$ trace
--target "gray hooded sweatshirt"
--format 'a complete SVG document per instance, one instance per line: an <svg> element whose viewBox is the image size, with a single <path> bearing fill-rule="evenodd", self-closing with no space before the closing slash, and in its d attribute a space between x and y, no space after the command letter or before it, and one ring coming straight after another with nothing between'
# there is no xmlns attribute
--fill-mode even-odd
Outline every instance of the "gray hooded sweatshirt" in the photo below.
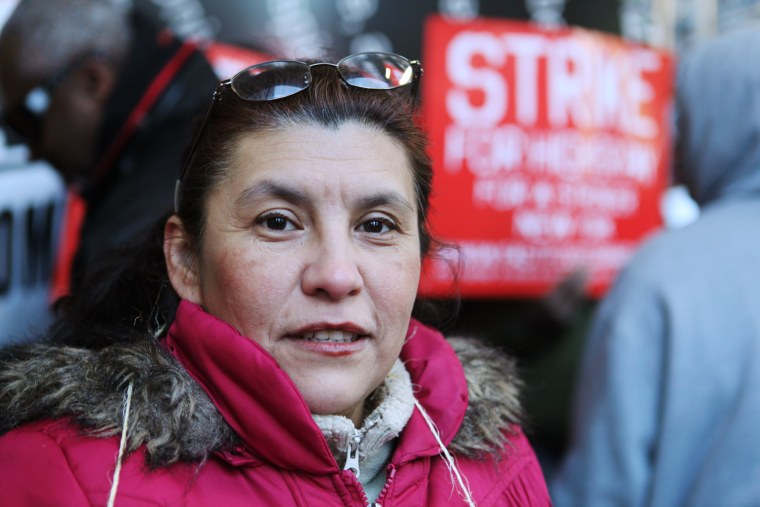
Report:
<svg viewBox="0 0 760 507"><path fill-rule="evenodd" d="M733 33L697 47L680 59L677 84L678 154L679 165L676 175L703 209L699 220L683 229L664 231L641 247L602 302L592 326L582 364L569 452L551 485L555 506L739 507L760 505L760 29Z"/></svg>

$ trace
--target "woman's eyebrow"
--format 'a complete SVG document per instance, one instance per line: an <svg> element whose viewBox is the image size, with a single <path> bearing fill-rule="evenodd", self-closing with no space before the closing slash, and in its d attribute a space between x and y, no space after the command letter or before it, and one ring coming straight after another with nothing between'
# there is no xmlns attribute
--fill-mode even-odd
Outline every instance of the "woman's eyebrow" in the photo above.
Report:
<svg viewBox="0 0 760 507"><path fill-rule="evenodd" d="M302 205L308 201L307 196L299 190L281 183L269 180L265 180L255 184L242 191L236 200L236 205L240 207L244 206L261 197L275 197L292 203L298 205Z"/></svg>
<svg viewBox="0 0 760 507"><path fill-rule="evenodd" d="M416 210L413 204L408 201L402 194L394 191L388 191L360 197L354 203L357 208L362 209L370 209L378 207L388 206L395 208L405 210L416 214Z"/></svg>
<svg viewBox="0 0 760 507"><path fill-rule="evenodd" d="M296 205L306 206L312 201L305 193L298 189L283 183L270 180L263 180L242 191L236 200L236 205L240 208L262 197L278 198ZM375 208L389 206L389 207L416 213L416 207L400 193L395 191L384 191L359 197L352 203L356 209L369 210Z"/></svg>

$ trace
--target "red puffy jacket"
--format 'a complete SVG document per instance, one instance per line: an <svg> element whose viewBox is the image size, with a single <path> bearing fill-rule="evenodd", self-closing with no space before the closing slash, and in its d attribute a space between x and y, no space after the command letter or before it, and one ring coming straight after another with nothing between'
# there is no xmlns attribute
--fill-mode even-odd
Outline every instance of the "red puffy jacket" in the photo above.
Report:
<svg viewBox="0 0 760 507"><path fill-rule="evenodd" d="M148 447L162 441L160 436L126 457L120 473L115 506L175 505L180 506L366 506L370 504L353 472L341 470L293 382L263 349L196 306L183 301L165 345L199 384L239 438L239 446L212 452L204 463L182 463L151 469L145 463ZM120 437L86 435L66 418L26 424L0 437L0 491L3 506L106 505L112 484ZM415 396L438 427L442 441L449 446L462 425L468 404L468 389L463 367L449 344L436 332L413 321L401 357L418 389ZM391 507L464 505L436 442L422 415L416 409L399 439L387 471L387 482L375 505ZM457 466L466 479L477 506L550 506L543 475L530 445L518 427L504 428L509 440L498 456L486 454L479 459L456 456ZM150 410L151 404L135 390L136 415Z"/></svg>

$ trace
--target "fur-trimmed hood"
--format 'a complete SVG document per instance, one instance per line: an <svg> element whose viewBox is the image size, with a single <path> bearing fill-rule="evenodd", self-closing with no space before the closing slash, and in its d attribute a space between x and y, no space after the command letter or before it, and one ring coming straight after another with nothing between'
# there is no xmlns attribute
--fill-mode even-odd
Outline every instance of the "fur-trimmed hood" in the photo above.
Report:
<svg viewBox="0 0 760 507"><path fill-rule="evenodd" d="M149 465L164 466L179 461L203 461L213 452L233 449L239 445L239 439L201 387L178 361L158 341L147 339L136 343L112 345L99 350L36 344L5 349L0 357L0 433L25 423L46 418L70 417L83 428L99 436L117 435L121 430L125 392L129 383L134 384L130 413L129 447L133 450L145 444ZM454 452L471 458L499 450L504 444L504 431L520 421L519 387L514 362L501 353L474 340L458 338L449 340L464 368L469 396L469 401L464 420L449 448Z"/></svg>

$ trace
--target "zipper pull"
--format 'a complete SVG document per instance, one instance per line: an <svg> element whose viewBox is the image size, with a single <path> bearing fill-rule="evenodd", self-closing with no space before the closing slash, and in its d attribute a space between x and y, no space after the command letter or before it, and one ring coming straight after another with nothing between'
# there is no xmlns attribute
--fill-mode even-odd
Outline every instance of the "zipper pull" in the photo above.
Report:
<svg viewBox="0 0 760 507"><path fill-rule="evenodd" d="M361 441L361 436L357 433L348 444L346 460L343 470L351 470L355 475L357 479L360 477L359 462L359 445Z"/></svg>

